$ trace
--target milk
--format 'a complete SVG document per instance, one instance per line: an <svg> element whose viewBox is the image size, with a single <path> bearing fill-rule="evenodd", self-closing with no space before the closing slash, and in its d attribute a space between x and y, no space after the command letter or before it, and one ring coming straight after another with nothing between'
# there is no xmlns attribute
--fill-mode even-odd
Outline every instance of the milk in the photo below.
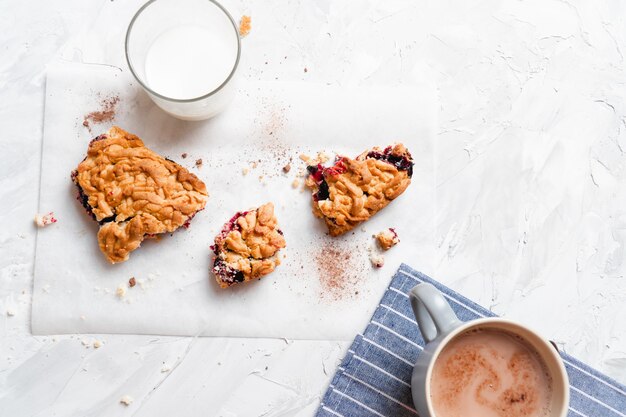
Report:
<svg viewBox="0 0 626 417"><path fill-rule="evenodd" d="M451 341L440 354L433 367L431 382L431 398L436 417L549 417L552 383L544 363L532 347L519 338L505 332L496 330L475 330L462 335Z"/></svg>
<svg viewBox="0 0 626 417"><path fill-rule="evenodd" d="M232 71L237 58L237 43L232 33L207 28L202 26L184 25L167 30L160 34L148 48L145 61L145 76L148 87L155 92L166 97L176 99L191 99L200 97L213 91L221 85L228 77Z"/></svg>

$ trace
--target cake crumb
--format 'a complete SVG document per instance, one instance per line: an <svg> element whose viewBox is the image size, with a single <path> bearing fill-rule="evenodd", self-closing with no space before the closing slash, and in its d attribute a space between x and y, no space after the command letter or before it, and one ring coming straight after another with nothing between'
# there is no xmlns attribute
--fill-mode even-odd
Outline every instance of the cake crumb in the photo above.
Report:
<svg viewBox="0 0 626 417"><path fill-rule="evenodd" d="M258 165L258 162L257 161L253 161L252 163L251 161L251 165L252 169L256 169Z"/></svg>
<svg viewBox="0 0 626 417"><path fill-rule="evenodd" d="M306 74L308 71L308 70L305 66L304 71Z"/></svg>
<svg viewBox="0 0 626 417"><path fill-rule="evenodd" d="M381 254L373 253L371 254L370 255L370 260L373 266L377 268L380 268L384 266L384 256Z"/></svg>
<svg viewBox="0 0 626 417"><path fill-rule="evenodd" d="M123 284L121 284L117 287L116 292L116 296L120 298L124 298L126 294L126 286Z"/></svg>
<svg viewBox="0 0 626 417"><path fill-rule="evenodd" d="M186 152L184 153L182 153L181 156L182 159L186 159L188 155Z"/></svg>
<svg viewBox="0 0 626 417"><path fill-rule="evenodd" d="M368 247L369 258L372 265L373 266L377 268L380 268L384 266L384 257L382 253L375 247L371 246Z"/></svg>
<svg viewBox="0 0 626 417"><path fill-rule="evenodd" d="M248 167L244 167L243 169L242 167L242 173L244 176L248 174L250 169Z"/></svg>
<svg viewBox="0 0 626 417"><path fill-rule="evenodd" d="M167 365L165 363L161 369L161 373L165 373L171 371L171 368Z"/></svg>
<svg viewBox="0 0 626 417"><path fill-rule="evenodd" d="M131 288L135 286L136 285L136 281L135 277L131 277L129 280L129 287L131 287Z"/></svg>
<svg viewBox="0 0 626 417"><path fill-rule="evenodd" d="M89 348L90 344L90 342L86 339L81 339L81 344L87 348Z"/></svg>
<svg viewBox="0 0 626 417"><path fill-rule="evenodd" d="M380 248L386 251L400 242L399 238L397 234L393 228L389 228L384 230L373 236L376 240Z"/></svg>
<svg viewBox="0 0 626 417"><path fill-rule="evenodd" d="M195 161L195 166L199 168L200 167L202 166L203 162L204 161L200 158Z"/></svg>
<svg viewBox="0 0 626 417"><path fill-rule="evenodd" d="M293 184L291 184L294 189L299 187L300 183L301 182L297 179L294 179L292 183Z"/></svg>
<svg viewBox="0 0 626 417"><path fill-rule="evenodd" d="M245 37L250 33L251 29L251 17L246 15L243 15L240 20L239 29L239 33L241 37Z"/></svg>
<svg viewBox="0 0 626 417"><path fill-rule="evenodd" d="M50 212L44 215L40 214L36 214L34 218L35 223L38 227L42 228L46 226L57 222L57 220L54 216L54 212Z"/></svg>
<svg viewBox="0 0 626 417"><path fill-rule="evenodd" d="M128 395L121 396L120 403L126 406L128 406L133 402L133 398L132 397Z"/></svg>
<svg viewBox="0 0 626 417"><path fill-rule="evenodd" d="M289 173L291 169L291 164L289 163L284 166L283 165L282 171L285 173Z"/></svg>
<svg viewBox="0 0 626 417"><path fill-rule="evenodd" d="M94 350L95 349L97 349L101 347L102 346L102 342L98 340L95 340L93 343Z"/></svg>
<svg viewBox="0 0 626 417"><path fill-rule="evenodd" d="M15 312L14 310L9 308L9 309L6 310L6 314L8 317L12 317L15 316Z"/></svg>

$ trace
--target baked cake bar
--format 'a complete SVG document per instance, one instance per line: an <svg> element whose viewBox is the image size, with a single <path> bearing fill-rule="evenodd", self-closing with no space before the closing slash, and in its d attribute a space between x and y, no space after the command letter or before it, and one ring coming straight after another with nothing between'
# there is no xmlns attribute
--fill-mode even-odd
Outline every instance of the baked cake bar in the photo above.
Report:
<svg viewBox="0 0 626 417"><path fill-rule="evenodd" d="M170 233L182 226L187 226L194 215L205 207L208 196L205 184L186 169L172 161L164 158L147 148L139 138L117 127L112 127L108 132L95 138L89 145L87 155L73 172L71 178L78 188L78 198L90 216L101 225L97 235L99 246L108 261L114 263L126 261L133 250L137 249L145 238L152 237L162 233Z"/></svg>
<svg viewBox="0 0 626 417"><path fill-rule="evenodd" d="M226 288L236 283L252 281L270 273L280 264L278 251L286 246L282 231L278 227L273 204L268 203L256 209L237 213L227 222L211 247L214 253L214 263L212 269L219 287Z"/></svg>
<svg viewBox="0 0 626 417"><path fill-rule="evenodd" d="M375 214L404 192L410 183L413 169L413 161L410 153L401 143L382 149L376 147L362 153L354 159L338 155L335 164L331 167L324 167L320 164L307 167L309 174L305 184L312 189L313 199L313 211L316 216L324 219L331 236L338 236L349 231Z"/></svg>

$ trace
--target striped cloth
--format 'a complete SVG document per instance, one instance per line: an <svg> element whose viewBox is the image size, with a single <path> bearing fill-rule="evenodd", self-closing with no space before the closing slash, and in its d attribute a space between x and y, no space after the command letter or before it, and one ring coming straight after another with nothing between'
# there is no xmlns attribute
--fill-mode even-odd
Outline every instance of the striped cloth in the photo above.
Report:
<svg viewBox="0 0 626 417"><path fill-rule="evenodd" d="M364 333L356 337L324 396L316 417L395 417L416 416L410 389L410 382L413 366L424 344L413 315L407 294L410 289L422 282L431 283L445 295L458 317L463 321L477 318L495 316L491 312L426 276L403 264L394 276L390 284ZM569 377L571 398L568 417L584 416L595 417L626 417L626 387L566 354L562 354Z"/></svg>

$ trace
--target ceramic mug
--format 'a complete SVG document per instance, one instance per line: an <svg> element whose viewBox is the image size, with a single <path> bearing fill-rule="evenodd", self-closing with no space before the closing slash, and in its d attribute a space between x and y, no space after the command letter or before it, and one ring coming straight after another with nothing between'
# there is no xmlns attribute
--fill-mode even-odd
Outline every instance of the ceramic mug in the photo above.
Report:
<svg viewBox="0 0 626 417"><path fill-rule="evenodd" d="M426 283L422 283L413 288L409 294L411 303L419 328L426 343L425 347L418 358L412 374L412 395L416 409L421 417L447 417L435 415L431 398L431 377L434 363L446 345L457 336L471 330L477 329L506 331L520 337L536 350L538 354L543 360L552 379L552 393L549 417L566 417L568 411L569 397L569 384L567 374L561 358L555 348L535 332L520 324L502 318L486 318L471 320L465 323L459 320L442 294L433 285Z"/></svg>

